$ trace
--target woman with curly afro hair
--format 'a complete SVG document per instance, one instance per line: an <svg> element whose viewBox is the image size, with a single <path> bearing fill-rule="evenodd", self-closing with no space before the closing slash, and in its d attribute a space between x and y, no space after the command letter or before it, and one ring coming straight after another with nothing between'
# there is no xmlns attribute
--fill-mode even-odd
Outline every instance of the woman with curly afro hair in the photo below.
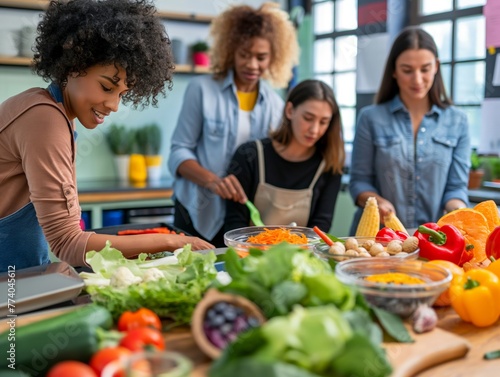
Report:
<svg viewBox="0 0 500 377"><path fill-rule="evenodd" d="M33 70L51 84L46 88L32 88L10 98L0 105L0 190L2 197L0 204L0 272L6 271L9 264L19 269L49 263L49 247L56 256L74 266L85 266L85 252L92 250L101 250L108 240L128 258L143 252L152 253L180 248L189 242L196 249L205 249L213 246L199 238L160 234L119 237L81 231L80 224L81 213L77 195L75 164L76 149L75 118L87 129L93 129L104 122L105 117L116 111L121 101L137 106L157 105L157 95L165 95L165 87L172 87L172 73L174 68L169 39L152 3L146 0L72 0L65 2L51 1L37 29Z"/></svg>
<svg viewBox="0 0 500 377"><path fill-rule="evenodd" d="M233 6L214 19L211 28L213 47L211 51L212 75L199 76L190 82L185 93L184 101L172 139L169 168L175 179L174 185L175 201L175 225L192 234L202 237L217 246L223 246L223 225L225 214L225 199L244 203L247 199L243 189L234 175L226 173L232 156L239 145L245 142L266 137L279 124L284 102L269 84L277 88L284 88L292 77L292 67L298 63L298 46L295 29L286 12L279 9L276 3L265 3L258 10L246 5Z"/></svg>

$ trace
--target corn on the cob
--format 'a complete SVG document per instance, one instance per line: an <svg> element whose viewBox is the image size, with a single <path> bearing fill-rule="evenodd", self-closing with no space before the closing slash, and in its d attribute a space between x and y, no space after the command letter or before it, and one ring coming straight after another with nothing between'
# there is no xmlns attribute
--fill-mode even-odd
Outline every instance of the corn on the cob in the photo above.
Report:
<svg viewBox="0 0 500 377"><path fill-rule="evenodd" d="M390 228L396 231L400 231L404 232L408 235L408 232L397 216L396 216L394 212L390 212L389 214L384 216L384 220L385 226Z"/></svg>
<svg viewBox="0 0 500 377"><path fill-rule="evenodd" d="M360 237L375 237L378 232L380 228L380 216L377 201L375 197L368 197L367 201L365 206L357 228L355 236Z"/></svg>

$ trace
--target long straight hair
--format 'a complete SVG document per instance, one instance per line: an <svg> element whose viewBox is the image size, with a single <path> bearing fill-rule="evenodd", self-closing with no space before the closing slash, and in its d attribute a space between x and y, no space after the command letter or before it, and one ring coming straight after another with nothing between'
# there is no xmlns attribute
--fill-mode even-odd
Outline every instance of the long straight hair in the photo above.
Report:
<svg viewBox="0 0 500 377"><path fill-rule="evenodd" d="M345 158L344 143L340 112L333 91L328 85L321 81L317 80L303 80L289 92L286 102L290 102L294 108L309 100L313 100L326 101L330 106L332 110L332 116L327 130L323 136L316 142L316 147L322 155L325 161L325 172L330 170L334 173L342 174ZM277 130L271 134L271 138L281 144L286 146L290 144L293 138L293 132L291 122L286 115L286 110L284 110L281 123Z"/></svg>
<svg viewBox="0 0 500 377"><path fill-rule="evenodd" d="M426 49L433 53L437 61L438 59L438 53L436 44L431 35L419 27L407 27L399 34L393 43L386 63L384 72L380 87L375 98L375 103L380 104L391 100L400 92L396 80L393 76L395 71L396 63L397 58L404 52L411 49ZM432 85L429 91L429 97L431 104L436 105L441 108L449 107L452 103L451 99L447 96L441 72L440 65L439 65Z"/></svg>

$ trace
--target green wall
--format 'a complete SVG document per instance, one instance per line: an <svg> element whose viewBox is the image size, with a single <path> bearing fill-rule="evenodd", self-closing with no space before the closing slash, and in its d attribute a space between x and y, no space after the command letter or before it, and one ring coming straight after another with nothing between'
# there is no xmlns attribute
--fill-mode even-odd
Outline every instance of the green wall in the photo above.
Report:
<svg viewBox="0 0 500 377"><path fill-rule="evenodd" d="M193 76L188 74L176 74L174 78L174 86L172 91L167 92L167 98L160 98L157 108L150 107L142 111L134 110L123 105L120 106L119 111L109 116L103 125L93 130L87 130L77 121L78 140L77 145L77 180L94 180L115 178L116 174L111 153L105 139L106 126L114 122L124 124L128 127L138 127L147 123L156 122L163 128L163 146L161 151L163 156L164 175L168 175L166 164L168 156L171 136L176 124L184 93L188 82ZM32 87L45 87L49 85L32 73L28 67L5 67L0 68L0 103L13 95Z"/></svg>

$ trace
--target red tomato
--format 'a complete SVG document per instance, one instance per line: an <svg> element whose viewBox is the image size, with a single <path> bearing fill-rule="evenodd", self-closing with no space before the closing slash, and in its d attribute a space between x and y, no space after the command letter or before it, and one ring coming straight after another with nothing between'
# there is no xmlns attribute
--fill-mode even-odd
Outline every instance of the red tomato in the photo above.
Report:
<svg viewBox="0 0 500 377"><path fill-rule="evenodd" d="M104 348L96 352L92 357L89 363L93 370L100 376L102 371L109 363L119 359L124 358L132 354L132 352L128 348L117 346L119 347L112 347ZM119 372L112 375L115 377L119 377L123 374Z"/></svg>
<svg viewBox="0 0 500 377"><path fill-rule="evenodd" d="M118 321L118 331L127 331L135 328L144 327L151 327L161 331L162 327L161 321L157 314L151 310L146 308L141 308L135 312L127 311L121 314Z"/></svg>
<svg viewBox="0 0 500 377"><path fill-rule="evenodd" d="M77 361L63 361L54 365L48 372L46 377L69 377L67 376L76 377L96 377L98 376L91 367L81 362Z"/></svg>
<svg viewBox="0 0 500 377"><path fill-rule="evenodd" d="M141 351L146 349L165 350L165 343L161 332L152 328L144 327L129 330L126 334L121 340L119 346L127 348L132 351Z"/></svg>

